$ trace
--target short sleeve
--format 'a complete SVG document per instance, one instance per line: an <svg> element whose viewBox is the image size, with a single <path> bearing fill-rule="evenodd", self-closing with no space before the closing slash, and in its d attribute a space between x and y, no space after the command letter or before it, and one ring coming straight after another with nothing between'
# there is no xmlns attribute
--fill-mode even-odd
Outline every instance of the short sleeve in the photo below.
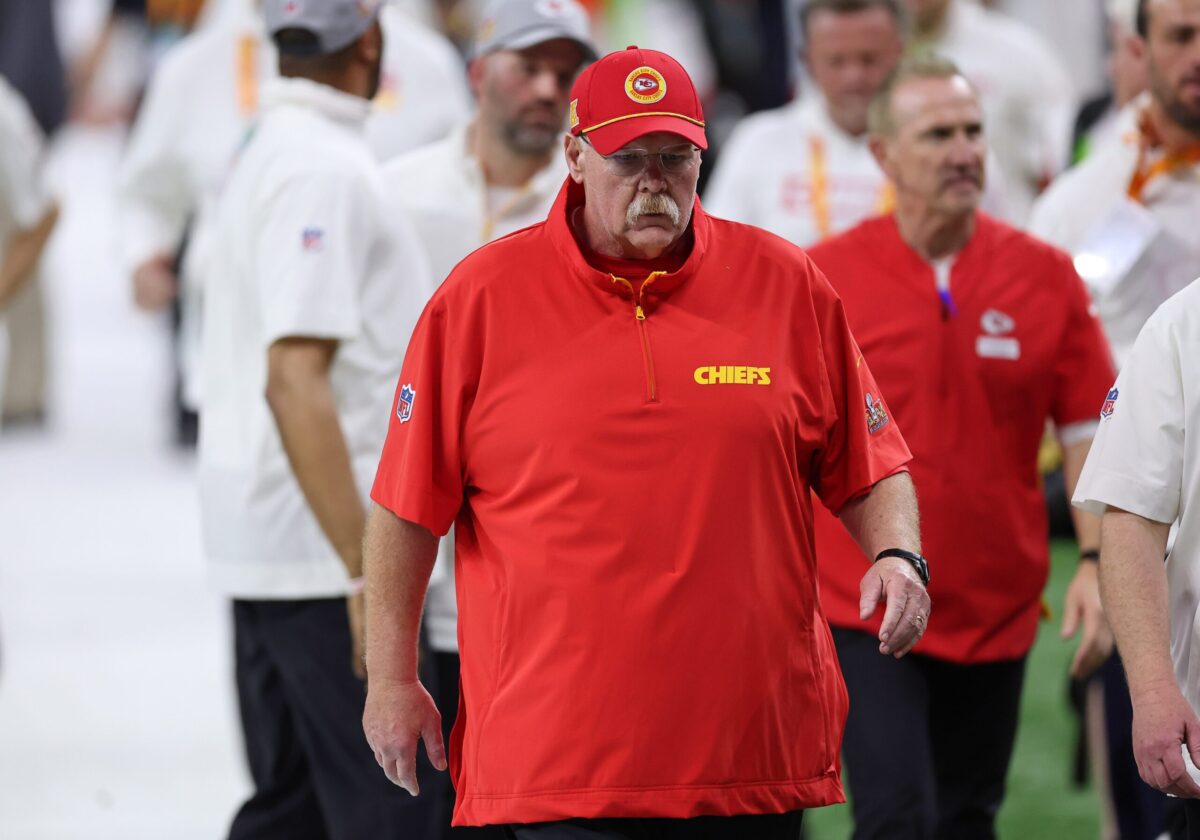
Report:
<svg viewBox="0 0 1200 840"><path fill-rule="evenodd" d="M1115 374L1110 350L1099 319L1085 287L1065 254L1060 254L1058 269L1066 289L1066 323L1055 358L1052 418L1068 443L1066 431L1082 423L1092 428L1098 415L1099 408Z"/></svg>
<svg viewBox="0 0 1200 840"><path fill-rule="evenodd" d="M295 176L274 191L263 207L253 258L263 316L265 345L286 337L302 337L350 340L358 336L362 320L359 308L360 293L370 253L369 233L379 221L371 220L357 180L343 172L324 171Z"/></svg>
<svg viewBox="0 0 1200 840"><path fill-rule="evenodd" d="M1110 505L1158 522L1171 523L1177 518L1181 493L1184 434L1184 400L1180 358L1170 325L1161 309L1140 333L1126 364L1102 403L1099 426L1074 495L1073 504L1099 516Z"/></svg>
<svg viewBox="0 0 1200 840"><path fill-rule="evenodd" d="M373 500L399 517L423 526L440 536L446 535L463 502L464 470L461 449L461 437L466 389L464 370L465 356L449 336L448 319L443 298L435 298L426 308L418 322L408 348L393 403L389 428L371 495Z"/></svg>
<svg viewBox="0 0 1200 840"><path fill-rule="evenodd" d="M814 267L813 297L820 330L823 367L826 378L826 437L813 478L814 489L827 507L836 514L849 501L869 491L875 483L903 469L912 457L887 404L851 332L842 303L821 273Z"/></svg>
<svg viewBox="0 0 1200 840"><path fill-rule="evenodd" d="M23 99L0 77L0 185L0 208L15 221L18 230L33 228L43 217L51 203L42 179L44 142L40 131Z"/></svg>

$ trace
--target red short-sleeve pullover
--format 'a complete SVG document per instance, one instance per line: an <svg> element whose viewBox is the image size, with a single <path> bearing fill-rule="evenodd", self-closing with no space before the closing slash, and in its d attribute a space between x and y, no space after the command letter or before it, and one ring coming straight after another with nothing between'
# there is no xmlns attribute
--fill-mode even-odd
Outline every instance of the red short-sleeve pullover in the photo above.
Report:
<svg viewBox="0 0 1200 840"><path fill-rule="evenodd" d="M565 221L583 195L569 181L546 222L490 244L463 260L428 305L410 344L372 498L396 514L443 535L454 522L463 696L451 746L451 769L458 793L454 822L461 825L612 816L683 817L781 811L841 801L838 761L847 698L816 593L811 489L835 509L908 462L909 453L849 332L839 300L801 250L757 229L710 218L695 204L691 255L677 272L652 276L635 299L626 284L587 265Z"/></svg>
<svg viewBox="0 0 1200 840"><path fill-rule="evenodd" d="M932 614L918 653L966 663L1019 658L1032 646L1048 569L1047 526L1036 458L1048 418L1061 429L1094 422L1114 375L1107 345L1084 288L1066 254L981 213L974 235L952 264L948 300L940 299L933 269L902 241L892 216L871 220L809 251L842 298L853 331L915 455L911 470L920 506L923 546L930 563ZM880 617L862 623L858 618L859 581L868 561L838 521L827 515L817 515L822 600L832 625L875 632Z"/></svg>

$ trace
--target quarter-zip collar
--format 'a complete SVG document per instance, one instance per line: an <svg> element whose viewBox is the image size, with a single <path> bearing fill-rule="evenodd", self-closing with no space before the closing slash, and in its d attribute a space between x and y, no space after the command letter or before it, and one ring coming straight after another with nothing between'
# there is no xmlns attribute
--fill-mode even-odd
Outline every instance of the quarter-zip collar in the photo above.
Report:
<svg viewBox="0 0 1200 840"><path fill-rule="evenodd" d="M556 250L566 262L572 274L608 292L629 299L633 294L630 282L619 282L613 275L596 269L587 262L571 230L569 215L584 204L584 188L568 176L549 214L545 230L556 245ZM691 253L681 267L675 272L653 274L642 287L640 306L647 312L652 312L660 302L698 272L710 239L710 223L697 197L694 203L689 230L693 238Z"/></svg>
<svg viewBox="0 0 1200 840"><path fill-rule="evenodd" d="M368 100L307 79L297 78L276 78L264 84L263 95L264 110L269 111L280 107L293 106L313 111L353 132L362 134L372 106Z"/></svg>

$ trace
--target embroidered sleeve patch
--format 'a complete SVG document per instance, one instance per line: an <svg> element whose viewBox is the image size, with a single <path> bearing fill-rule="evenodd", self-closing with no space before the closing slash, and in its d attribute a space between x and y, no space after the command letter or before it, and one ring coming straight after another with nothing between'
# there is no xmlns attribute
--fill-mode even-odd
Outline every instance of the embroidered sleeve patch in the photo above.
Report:
<svg viewBox="0 0 1200 840"><path fill-rule="evenodd" d="M869 433L873 435L886 426L889 421L889 417L881 400L878 401L868 392L865 399L866 405L866 416Z"/></svg>
<svg viewBox="0 0 1200 840"><path fill-rule="evenodd" d="M1118 389L1114 387L1107 394L1101 410L1101 420L1112 416L1115 409L1115 404L1119 395Z"/></svg>
<svg viewBox="0 0 1200 840"><path fill-rule="evenodd" d="M404 423L410 420L415 399L415 389L409 384L404 384L401 388L397 402L396 412L399 422Z"/></svg>

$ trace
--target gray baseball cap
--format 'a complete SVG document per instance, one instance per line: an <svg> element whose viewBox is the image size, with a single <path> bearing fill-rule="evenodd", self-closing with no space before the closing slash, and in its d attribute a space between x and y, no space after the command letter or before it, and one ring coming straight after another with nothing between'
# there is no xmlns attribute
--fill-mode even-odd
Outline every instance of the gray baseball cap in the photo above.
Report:
<svg viewBox="0 0 1200 840"><path fill-rule="evenodd" d="M562 38L574 41L583 49L587 61L594 60L599 56L592 40L588 12L575 0L493 0L486 8L481 20L472 55L476 57L500 50L520 50L548 41Z"/></svg>
<svg viewBox="0 0 1200 840"><path fill-rule="evenodd" d="M263 0L263 11L267 30L273 39L281 30L296 29L311 33L316 38L313 45L277 44L283 53L293 55L317 55L334 53L352 44L375 23L383 0Z"/></svg>

